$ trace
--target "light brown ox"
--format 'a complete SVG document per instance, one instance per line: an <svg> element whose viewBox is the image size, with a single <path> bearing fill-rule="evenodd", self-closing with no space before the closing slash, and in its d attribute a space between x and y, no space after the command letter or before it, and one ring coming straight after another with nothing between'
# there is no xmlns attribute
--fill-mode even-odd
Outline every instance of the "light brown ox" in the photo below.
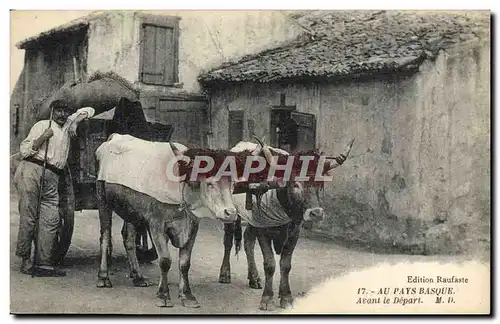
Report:
<svg viewBox="0 0 500 324"><path fill-rule="evenodd" d="M100 240L101 259L99 269L97 287L112 287L109 275L109 264L111 253L111 229L112 211L116 212L124 221L122 233L123 240L130 267L130 273L134 286L145 287L150 285L140 270L136 252L136 226L144 221L149 227L153 243L159 255L159 263L161 274L157 292L157 300L155 304L159 307L173 307L169 291L167 277L172 261L168 248L169 239L173 246L179 249L179 268L180 272L179 289L179 297L183 306L195 308L200 306L191 291L188 276L193 246L197 235L199 223L199 217L207 217L220 220L224 222L234 222L237 216L231 193L233 188L232 180L228 177L224 177L217 181L212 178L200 177L196 182L184 182L183 196L185 200L185 206L163 203L150 196L119 184L97 181L97 191L100 226L101 231ZM173 143L160 143L172 148L175 155L179 156L186 153L181 153ZM112 138L107 141L101 147L109 144ZM108 154L105 149L99 154ZM132 169L128 172L138 172ZM137 154L142 154L138 149Z"/></svg>

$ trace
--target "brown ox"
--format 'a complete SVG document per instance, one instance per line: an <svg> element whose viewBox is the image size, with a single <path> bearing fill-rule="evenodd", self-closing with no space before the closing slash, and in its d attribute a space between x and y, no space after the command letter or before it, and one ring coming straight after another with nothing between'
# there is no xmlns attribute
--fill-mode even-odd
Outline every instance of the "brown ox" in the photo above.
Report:
<svg viewBox="0 0 500 324"><path fill-rule="evenodd" d="M280 256L280 282L279 289L280 307L285 308L292 306L293 300L289 282L289 276L293 252L299 239L300 227L303 222L305 226L310 226L314 223L323 220L323 210L319 203L318 186L313 183L296 181L292 179L286 183L284 187L267 191L266 196L275 197L274 212L279 208L288 218L287 223L279 226L271 226L264 223L257 226L248 223L244 235L244 248L247 258L249 287L256 289L262 289L259 274L255 263L254 250L256 238L258 239L264 259L265 284L259 309L264 310L270 309L273 297L273 278L275 270L275 261L274 252ZM230 254L233 244L233 236L237 244L236 249L238 250L241 239L241 220L239 216L235 223L224 225L224 256L220 270L219 283L231 283L230 266ZM325 170L325 175L343 163L350 153L354 140L352 140L346 147L343 153L336 157L332 157L327 160L329 164ZM260 143L262 152L270 164L272 163L272 154L280 155L281 151ZM234 199L237 204L239 214L244 216L247 212L241 203L245 198L245 194L234 194ZM273 212L272 207L261 211L264 220L277 217L265 214ZM259 212L254 200L250 217L256 217Z"/></svg>
<svg viewBox="0 0 500 324"><path fill-rule="evenodd" d="M179 249L179 268L180 272L179 289L179 297L184 307L200 307L191 291L188 276L192 250L198 230L199 217L207 217L225 222L234 222L237 216L231 193L233 186L230 177L225 177L217 181L210 177L200 177L194 182L187 181L180 183L182 194L183 205L164 203L147 194L132 189L122 184L97 180L97 193L101 233L100 242L101 258L98 275L97 287L112 287L109 275L109 264L111 253L111 222L113 210L124 220L122 235L130 268L130 276L135 286L149 286L140 270L136 252L136 227L145 222L149 227L153 243L158 253L161 276L157 292L157 307L173 307L169 291L167 277L172 261L168 248L169 239L173 246ZM170 148L175 156L187 155L189 150L182 152L179 149L180 144L147 142L128 135L113 134L109 140L101 145L96 152L100 171L107 167L112 173L119 165L126 170L119 170L132 176L154 162L145 160L148 165L129 163L116 164L121 155L128 154L133 162L134 156L154 156L160 150Z"/></svg>

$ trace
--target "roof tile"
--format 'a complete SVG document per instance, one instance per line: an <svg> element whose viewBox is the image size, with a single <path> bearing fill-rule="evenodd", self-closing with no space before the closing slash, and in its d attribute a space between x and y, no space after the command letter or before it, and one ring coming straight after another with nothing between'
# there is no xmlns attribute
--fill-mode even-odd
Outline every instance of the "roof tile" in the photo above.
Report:
<svg viewBox="0 0 500 324"><path fill-rule="evenodd" d="M322 77L335 78L352 75L370 74L417 67L426 58L433 58L440 49L445 49L459 42L479 38L489 37L490 19L489 12L467 12L463 13L392 11L314 11L297 19L316 34L306 40L303 35L286 46L271 49L255 55L248 56L236 62L228 62L217 68L199 76L199 81L205 84L216 82L240 82L245 81L268 82L300 77Z"/></svg>

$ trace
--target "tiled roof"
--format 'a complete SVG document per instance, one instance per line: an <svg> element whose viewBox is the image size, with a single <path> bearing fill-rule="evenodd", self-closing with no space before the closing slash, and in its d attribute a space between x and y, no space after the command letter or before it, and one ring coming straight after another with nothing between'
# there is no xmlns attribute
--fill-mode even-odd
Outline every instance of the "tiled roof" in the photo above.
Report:
<svg viewBox="0 0 500 324"><path fill-rule="evenodd" d="M459 42L479 38L488 38L490 27L490 12L471 12L463 13L392 11L313 11L299 17L298 21L314 33L312 37L302 37L285 46L265 51L255 55L245 57L237 62L227 63L199 76L198 80L204 84L219 82L239 82L248 81L265 83L293 78L316 77L337 78L366 75L401 70L416 69L425 58L434 58L440 49L445 49Z"/></svg>

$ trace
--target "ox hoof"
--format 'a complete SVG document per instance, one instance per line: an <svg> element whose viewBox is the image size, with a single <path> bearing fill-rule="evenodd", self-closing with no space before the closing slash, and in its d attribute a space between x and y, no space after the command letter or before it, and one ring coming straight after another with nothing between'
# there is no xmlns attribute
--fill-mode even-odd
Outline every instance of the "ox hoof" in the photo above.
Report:
<svg viewBox="0 0 500 324"><path fill-rule="evenodd" d="M189 308L199 308L200 306L200 305L194 297L190 297L188 298L181 298L181 302L184 307Z"/></svg>
<svg viewBox="0 0 500 324"><path fill-rule="evenodd" d="M260 304L259 309L265 311L273 310L274 309L274 305L271 296L263 296Z"/></svg>
<svg viewBox="0 0 500 324"><path fill-rule="evenodd" d="M256 278L258 279L249 279L249 287L253 289L262 289L260 278Z"/></svg>
<svg viewBox="0 0 500 324"><path fill-rule="evenodd" d="M167 300L166 298L157 298L155 301L155 306L158 307L165 307L170 308L174 306L174 305L169 297Z"/></svg>
<svg viewBox="0 0 500 324"><path fill-rule="evenodd" d="M150 281L144 278L134 278L133 281L133 285L136 287L148 287L153 285L154 284Z"/></svg>
<svg viewBox="0 0 500 324"><path fill-rule="evenodd" d="M111 282L109 278L105 278L103 279L99 278L97 282L97 287L100 288L111 288L112 286Z"/></svg>
<svg viewBox="0 0 500 324"><path fill-rule="evenodd" d="M285 309L289 309L293 308L293 297L291 296L280 297L280 308Z"/></svg>
<svg viewBox="0 0 500 324"><path fill-rule="evenodd" d="M231 282L231 277L230 273L221 273L219 277L219 283L228 284L232 283Z"/></svg>

